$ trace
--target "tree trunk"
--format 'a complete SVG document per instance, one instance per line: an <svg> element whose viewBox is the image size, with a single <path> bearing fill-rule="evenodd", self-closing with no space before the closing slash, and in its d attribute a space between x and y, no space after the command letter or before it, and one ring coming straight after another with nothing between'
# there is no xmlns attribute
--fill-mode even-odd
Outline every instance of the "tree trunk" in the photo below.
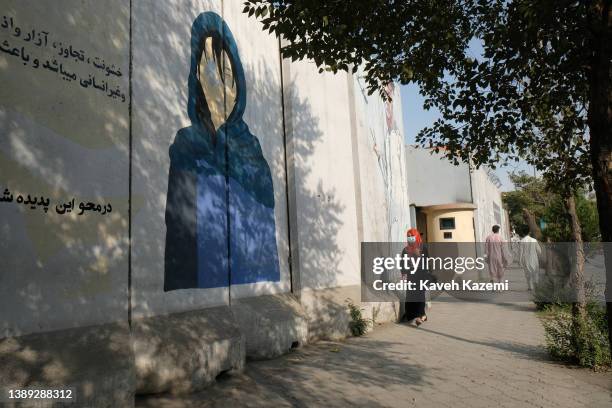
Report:
<svg viewBox="0 0 612 408"><path fill-rule="evenodd" d="M571 193L565 200L566 211L570 219L570 224L574 248L571 249L575 252L572 260L570 276L571 287L574 289L575 297L572 307L572 312L574 320L575 328L577 332L581 329L577 325L581 325L584 320L586 309L586 298L584 282L584 265L585 261L581 227L576 210L575 197Z"/></svg>
<svg viewBox="0 0 612 408"><path fill-rule="evenodd" d="M554 252L551 247L550 242L550 238L547 238L544 254L545 254L545 270L546 274L550 279L554 279L553 274L553 260Z"/></svg>
<svg viewBox="0 0 612 408"><path fill-rule="evenodd" d="M606 294L608 329L611 351L612 347L612 255L611 247L612 237L612 108L611 64L612 52L612 19L611 0L598 0L592 7L590 45L592 51L590 64L589 81L589 98L588 121L590 140L590 149L594 186L596 194L600 228L604 250L606 281Z"/></svg>
<svg viewBox="0 0 612 408"><path fill-rule="evenodd" d="M535 215L530 211L526 208L523 208L523 217L525 221L528 225L530 232L535 239L541 242L543 241L543 236L541 230L536 222Z"/></svg>

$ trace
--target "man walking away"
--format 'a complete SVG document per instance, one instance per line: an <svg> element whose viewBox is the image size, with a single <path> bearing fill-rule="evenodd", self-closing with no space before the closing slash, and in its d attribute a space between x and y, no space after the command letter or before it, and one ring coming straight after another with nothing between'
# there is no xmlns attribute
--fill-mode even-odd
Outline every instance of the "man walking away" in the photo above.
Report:
<svg viewBox="0 0 612 408"><path fill-rule="evenodd" d="M539 258L541 254L541 248L537 240L529 235L528 228L524 228L520 233L522 238L520 242L519 251L519 264L524 270L529 292L534 289L538 282Z"/></svg>
<svg viewBox="0 0 612 408"><path fill-rule="evenodd" d="M487 258L491 280L493 282L501 282L504 274L504 268L507 263L507 260L503 245L503 239L499 233L500 229L499 225L494 225L492 228L492 233L487 236L485 246L485 251Z"/></svg>

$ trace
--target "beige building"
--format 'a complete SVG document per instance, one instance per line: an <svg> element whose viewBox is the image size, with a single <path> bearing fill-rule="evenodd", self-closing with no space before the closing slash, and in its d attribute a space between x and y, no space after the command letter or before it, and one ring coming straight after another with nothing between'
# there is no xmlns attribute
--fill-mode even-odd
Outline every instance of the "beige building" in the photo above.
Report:
<svg viewBox="0 0 612 408"><path fill-rule="evenodd" d="M510 237L507 225L507 216L503 208L499 182L491 171L484 168L472 169L465 163L455 166L439 153L435 153L429 149L421 149L414 146L407 146L407 170L412 226L417 228L426 242L484 242L493 225L500 225L502 235L506 240Z"/></svg>
<svg viewBox="0 0 612 408"><path fill-rule="evenodd" d="M474 211L476 207L472 204L468 203L454 203L452 204L447 204L427 206L420 209L420 215L421 225L417 225L417 229L423 232L424 239L431 242L470 242L474 240Z"/></svg>

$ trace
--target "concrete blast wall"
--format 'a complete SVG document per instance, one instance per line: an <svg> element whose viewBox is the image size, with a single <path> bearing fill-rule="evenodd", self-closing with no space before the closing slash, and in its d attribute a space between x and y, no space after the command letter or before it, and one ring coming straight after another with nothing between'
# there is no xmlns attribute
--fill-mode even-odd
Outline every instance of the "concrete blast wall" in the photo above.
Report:
<svg viewBox="0 0 612 408"><path fill-rule="evenodd" d="M359 157L360 185L362 216L361 225L363 226L362 241L378 241L403 242L409 224L408 199L408 175L404 164L406 161L403 134L401 99L398 87L392 86L386 88L391 99L383 104L378 94L368 95L362 71L358 71L353 82L353 88L355 104L355 119Z"/></svg>
<svg viewBox="0 0 612 408"><path fill-rule="evenodd" d="M35 1L3 1L0 31L0 172L0 194L7 199L0 202L0 257L3 261L0 273L0 337L122 321L126 321L128 313L127 291L128 285L129 88L129 10L122 1L98 2L65 1L57 8Z"/></svg>
<svg viewBox="0 0 612 408"><path fill-rule="evenodd" d="M484 242L487 235L491 233L492 225L499 225L501 228L500 233L507 242L510 237L510 231L507 230L507 216L503 208L503 204L500 190L491 179L486 169L481 167L481 168L472 172L472 179L474 194L474 202L477 206L474 216L476 228L476 236L479 242Z"/></svg>
<svg viewBox="0 0 612 408"><path fill-rule="evenodd" d="M0 387L73 387L81 406L122 406L133 398L134 386L133 363L128 326L129 236L129 8L123 0L103 2L67 0L53 7L44 2L3 0L0 20L0 220Z"/></svg>
<svg viewBox="0 0 612 408"><path fill-rule="evenodd" d="M282 114L280 66L277 40L263 32L232 2L199 2L177 1L154 3L137 2L133 11L133 63L135 68L133 78L133 189L132 193L133 263L133 297L134 317L143 317L229 304L230 290L227 286L211 288L193 288L164 292L164 276L166 240L166 214L170 164L169 150L179 130L193 125L188 115L189 85L191 56L192 24L203 11L212 11L223 18L231 30L239 51L246 78L246 105L244 120L260 143L263 156L269 165L273 183L275 231L280 272L280 280L231 286L231 296L236 298L288 292L290 288L288 257L287 215Z"/></svg>
<svg viewBox="0 0 612 408"><path fill-rule="evenodd" d="M409 222L406 166L398 88L388 87L393 103L365 94L360 74L318 74L313 63L281 61L278 39L261 30L260 24L243 14L241 2L215 0L121 1L66 0L56 7L29 0L4 0L0 22L0 260L0 386L75 384L81 405L127 406L133 403L134 392L190 391L202 388L224 370L241 370L247 357L270 358L315 338L345 336L348 332L347 299L360 303L360 242L402 240ZM367 304L367 313L383 320L397 317L394 305ZM32 351L39 356L33 364L27 359Z"/></svg>

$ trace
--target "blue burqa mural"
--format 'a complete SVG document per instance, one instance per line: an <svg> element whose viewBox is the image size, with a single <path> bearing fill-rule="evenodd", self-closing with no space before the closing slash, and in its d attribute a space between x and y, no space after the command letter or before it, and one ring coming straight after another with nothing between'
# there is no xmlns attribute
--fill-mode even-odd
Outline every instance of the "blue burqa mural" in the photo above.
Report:
<svg viewBox="0 0 612 408"><path fill-rule="evenodd" d="M252 134L242 117L246 106L246 81L235 41L227 25L219 15L208 11L200 15L193 23L191 35L191 64L188 85L189 89L188 110L191 126L179 130L169 150L170 166L165 220L167 229L165 253L165 268L164 291L189 288L210 288L265 281L280 281L280 276L275 231L274 192L270 169L264 157L257 137ZM207 98L200 82L200 63L206 42L210 37L217 62L226 54L229 61L233 83L236 89L235 103L225 122L216 129L213 124Z"/></svg>

